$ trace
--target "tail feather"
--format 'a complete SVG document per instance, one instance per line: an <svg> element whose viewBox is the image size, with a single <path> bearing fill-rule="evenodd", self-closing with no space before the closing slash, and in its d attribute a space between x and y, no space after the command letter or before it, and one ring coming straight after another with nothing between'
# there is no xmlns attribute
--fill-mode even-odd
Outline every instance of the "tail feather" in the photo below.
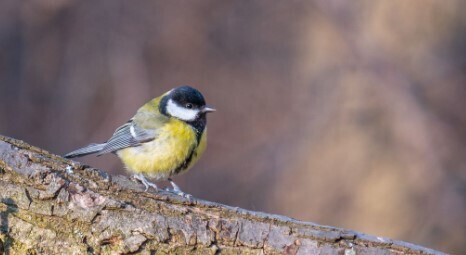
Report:
<svg viewBox="0 0 466 255"><path fill-rule="evenodd" d="M106 144L104 143L102 144L91 144L82 148L78 149L64 155L65 158L70 158L79 157L95 153L99 152L103 149Z"/></svg>

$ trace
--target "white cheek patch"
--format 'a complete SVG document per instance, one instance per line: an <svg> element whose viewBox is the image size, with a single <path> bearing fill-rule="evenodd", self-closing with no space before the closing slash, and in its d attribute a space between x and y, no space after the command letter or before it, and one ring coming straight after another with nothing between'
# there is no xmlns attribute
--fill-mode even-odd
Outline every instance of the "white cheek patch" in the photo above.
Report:
<svg viewBox="0 0 466 255"><path fill-rule="evenodd" d="M187 109L180 106L175 103L170 99L167 103L167 113L168 113L172 116L180 119L186 121L194 121L199 112L199 110L191 109Z"/></svg>

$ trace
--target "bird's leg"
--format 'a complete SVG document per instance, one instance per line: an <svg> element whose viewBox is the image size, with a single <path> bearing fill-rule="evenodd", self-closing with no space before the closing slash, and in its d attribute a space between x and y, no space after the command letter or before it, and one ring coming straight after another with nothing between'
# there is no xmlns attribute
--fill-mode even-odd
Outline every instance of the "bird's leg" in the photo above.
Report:
<svg viewBox="0 0 466 255"><path fill-rule="evenodd" d="M156 192L158 192L158 188L155 184L148 181L143 174L139 173L140 174L134 174L134 177L135 179L140 181L145 187L145 191L147 191L149 188L150 187L154 188Z"/></svg>
<svg viewBox="0 0 466 255"><path fill-rule="evenodd" d="M192 195L186 193L182 191L178 185L170 178L168 178L168 180L172 186L173 188L174 189L170 192L174 192L173 193L186 198L189 199L191 199Z"/></svg>

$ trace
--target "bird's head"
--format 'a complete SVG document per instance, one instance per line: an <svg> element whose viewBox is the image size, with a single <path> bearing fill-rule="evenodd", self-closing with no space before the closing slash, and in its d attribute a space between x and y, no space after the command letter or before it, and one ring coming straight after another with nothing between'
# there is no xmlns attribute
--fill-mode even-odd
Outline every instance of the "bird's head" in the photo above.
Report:
<svg viewBox="0 0 466 255"><path fill-rule="evenodd" d="M160 104L160 109L161 113L167 116L176 118L182 120L186 122L193 122L197 120L205 117L207 113L215 111L215 109L207 106L203 96L198 90L193 88L189 86L181 86L173 89L166 93L162 98Z"/></svg>

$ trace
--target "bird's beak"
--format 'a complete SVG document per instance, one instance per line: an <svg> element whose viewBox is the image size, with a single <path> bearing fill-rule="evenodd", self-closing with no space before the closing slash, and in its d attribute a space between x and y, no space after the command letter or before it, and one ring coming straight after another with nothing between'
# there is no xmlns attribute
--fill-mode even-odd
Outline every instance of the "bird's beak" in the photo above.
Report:
<svg viewBox="0 0 466 255"><path fill-rule="evenodd" d="M208 106L204 106L206 107L203 107L202 112L205 113L214 112L217 110Z"/></svg>

